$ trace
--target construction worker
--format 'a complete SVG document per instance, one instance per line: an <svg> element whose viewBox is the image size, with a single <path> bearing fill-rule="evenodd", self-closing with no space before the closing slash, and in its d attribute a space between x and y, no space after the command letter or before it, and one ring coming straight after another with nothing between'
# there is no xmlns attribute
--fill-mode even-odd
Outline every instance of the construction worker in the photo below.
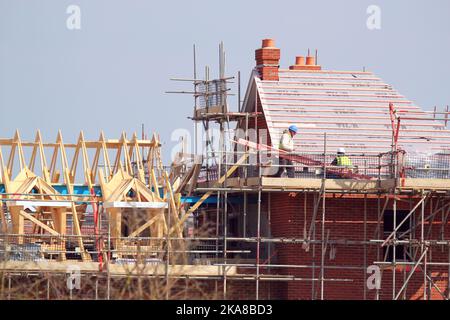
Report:
<svg viewBox="0 0 450 320"><path fill-rule="evenodd" d="M348 156L345 155L346 152L344 148L340 147L342 148L338 148L336 157L331 164L332 165L341 167L345 167L350 168L348 167L353 167L353 164L351 160Z"/></svg>
<svg viewBox="0 0 450 320"><path fill-rule="evenodd" d="M291 153L294 151L294 137L298 132L298 127L295 125L291 125L288 129L284 130L282 135L280 139L279 149L286 152ZM288 159L280 158L280 166L278 172L276 176L281 177L286 170L288 178L294 178L295 172L292 161Z"/></svg>

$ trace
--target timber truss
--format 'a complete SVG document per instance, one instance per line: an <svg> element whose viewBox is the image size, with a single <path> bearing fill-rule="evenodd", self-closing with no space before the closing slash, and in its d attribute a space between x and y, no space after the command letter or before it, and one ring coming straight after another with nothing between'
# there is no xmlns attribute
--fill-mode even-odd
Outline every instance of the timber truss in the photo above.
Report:
<svg viewBox="0 0 450 320"><path fill-rule="evenodd" d="M21 236L38 235L47 235L57 237L68 235L75 237L82 261L90 261L91 258L83 242L82 224L87 208L91 208L97 216L99 203L105 211L109 220L113 244L118 251L129 243L120 239L136 237L144 233L150 237L163 238L170 230L173 236L183 237L180 223L181 197L174 194L169 176L162 166L159 137L155 134L150 140L139 139L135 133L129 140L124 132L117 140L106 139L102 131L97 141L86 140L82 131L76 143L65 143L60 131L54 143L43 142L41 133L37 131L34 141L23 141L18 130L12 139L0 139L0 217L2 221L2 232L20 235L15 241L20 245L25 239ZM57 254L60 260L67 259L63 250ZM96 219L95 233L98 233L98 219ZM46 246L56 245L50 239ZM125 219L128 223L125 229L123 225ZM173 226L169 229L168 218ZM65 243L57 243L60 248ZM139 216L133 215L138 210ZM70 230L67 224L70 219Z"/></svg>

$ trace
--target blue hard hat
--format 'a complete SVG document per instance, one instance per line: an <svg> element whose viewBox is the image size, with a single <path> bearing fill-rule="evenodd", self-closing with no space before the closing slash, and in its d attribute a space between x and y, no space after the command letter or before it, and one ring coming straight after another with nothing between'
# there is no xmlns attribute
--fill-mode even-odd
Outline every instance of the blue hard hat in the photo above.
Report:
<svg viewBox="0 0 450 320"><path fill-rule="evenodd" d="M295 125L290 125L288 129L293 132L296 133L298 132L298 127Z"/></svg>

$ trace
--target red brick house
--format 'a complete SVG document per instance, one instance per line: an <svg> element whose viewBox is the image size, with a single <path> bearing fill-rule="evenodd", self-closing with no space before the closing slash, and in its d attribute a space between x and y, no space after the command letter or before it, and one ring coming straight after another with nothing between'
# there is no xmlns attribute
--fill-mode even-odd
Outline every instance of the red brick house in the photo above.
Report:
<svg viewBox="0 0 450 320"><path fill-rule="evenodd" d="M448 220L450 183L448 179L450 134L445 124L417 106L370 72L325 70L316 63L316 56L296 57L295 64L286 69L280 68L280 51L271 39L265 39L261 48L256 50L256 66L251 76L244 103L244 111L262 113L257 122L250 120L248 128L258 128L260 142L276 147L282 131L292 124L296 124L301 130L295 138L296 153L329 165L339 147L344 147L353 161L352 173L357 172L362 176L335 176L322 179L327 168L318 168L306 163L297 163L295 179L277 178L263 173L258 177L241 184L257 188L261 194L261 229L258 237L255 224L257 214L253 212L251 222L240 220L239 224L253 225L253 234L258 238L274 238L270 245L260 242L259 273L269 279L258 284L258 297L263 298L297 299L449 299L450 231ZM230 284L240 298L254 298L255 282ZM397 144L392 146L397 125L400 129ZM378 287L375 278L378 271L380 282ZM390 104L395 107L393 115L389 108ZM276 279L270 280L268 275L276 275Z"/></svg>

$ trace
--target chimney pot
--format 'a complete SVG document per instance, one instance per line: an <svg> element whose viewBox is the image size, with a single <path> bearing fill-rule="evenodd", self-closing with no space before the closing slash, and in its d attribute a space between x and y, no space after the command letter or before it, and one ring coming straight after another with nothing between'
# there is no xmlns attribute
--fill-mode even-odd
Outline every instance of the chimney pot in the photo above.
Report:
<svg viewBox="0 0 450 320"><path fill-rule="evenodd" d="M316 60L314 56L307 55L306 58L303 56L296 56L295 64L290 66L289 69L292 70L302 71L306 70L313 71L319 71L322 69L321 66L316 64Z"/></svg>
<svg viewBox="0 0 450 320"><path fill-rule="evenodd" d="M275 47L275 43L273 39L263 39L262 42L262 48Z"/></svg>
<svg viewBox="0 0 450 320"><path fill-rule="evenodd" d="M305 57L303 56L297 56L296 59L295 65L305 65Z"/></svg>
<svg viewBox="0 0 450 320"><path fill-rule="evenodd" d="M311 66L316 65L315 58L314 56L307 56L306 59L306 65Z"/></svg>

